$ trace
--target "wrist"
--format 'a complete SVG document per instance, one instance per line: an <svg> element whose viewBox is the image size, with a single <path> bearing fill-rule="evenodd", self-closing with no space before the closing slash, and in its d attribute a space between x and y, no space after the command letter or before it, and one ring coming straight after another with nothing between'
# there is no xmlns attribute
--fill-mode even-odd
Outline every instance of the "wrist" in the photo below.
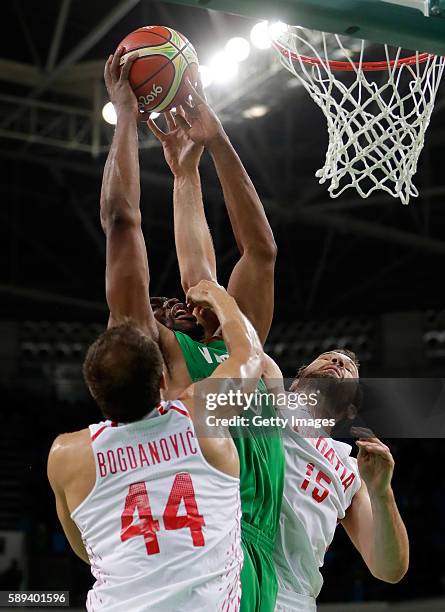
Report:
<svg viewBox="0 0 445 612"><path fill-rule="evenodd" d="M136 121L137 117L136 113L134 108L127 107L123 106L122 107L116 106L115 105L115 110L117 118L117 121L128 120Z"/></svg>
<svg viewBox="0 0 445 612"><path fill-rule="evenodd" d="M206 148L207 148L211 155L217 154L219 150L223 149L230 145L229 139L222 126L219 131L210 139L205 143Z"/></svg>
<svg viewBox="0 0 445 612"><path fill-rule="evenodd" d="M386 504L391 503L394 499L394 494L391 486L390 485L381 491L374 491L368 490L371 502L372 505L381 504Z"/></svg>
<svg viewBox="0 0 445 612"><path fill-rule="evenodd" d="M211 297L209 301L212 303L212 308L217 315L221 323L224 318L224 313L231 309L236 303L233 297L229 295L225 289L219 287L215 287L212 291Z"/></svg>
<svg viewBox="0 0 445 612"><path fill-rule="evenodd" d="M176 182L186 182L193 179L199 179L199 170L197 164L196 166L187 168L183 168L183 167L172 170Z"/></svg>

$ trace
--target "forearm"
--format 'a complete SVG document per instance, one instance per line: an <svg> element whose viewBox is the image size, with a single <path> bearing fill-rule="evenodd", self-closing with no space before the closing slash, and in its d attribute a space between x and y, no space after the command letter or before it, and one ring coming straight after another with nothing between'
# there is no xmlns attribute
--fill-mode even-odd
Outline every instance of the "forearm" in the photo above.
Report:
<svg viewBox="0 0 445 612"><path fill-rule="evenodd" d="M232 355L236 352L246 354L252 353L256 355L262 354L262 347L257 334L250 322L241 312L234 298L224 292L224 294L219 295L213 304L213 309L219 321L223 337L228 349L229 354Z"/></svg>
<svg viewBox="0 0 445 612"><path fill-rule="evenodd" d="M209 280L216 281L216 265L215 254L210 232L207 223L203 204L200 178L198 169L194 172L190 172L175 176L174 187L174 218L175 240L182 286L186 293L191 286L195 285L201 280Z"/></svg>
<svg viewBox="0 0 445 612"><path fill-rule="evenodd" d="M111 148L105 165L101 193L101 219L104 230L110 220L133 218L139 216L140 186L137 123L136 119L132 113L121 112L119 115Z"/></svg>
<svg viewBox="0 0 445 612"><path fill-rule="evenodd" d="M274 260L276 253L276 247L272 231L266 216L261 202L254 186L238 155L224 132L207 145L213 160L222 188L227 209L239 250L242 254L248 249L263 255Z"/></svg>
<svg viewBox="0 0 445 612"><path fill-rule="evenodd" d="M382 580L393 583L398 582L404 575L408 569L409 557L409 544L406 529L398 510L392 489L386 495L376 497L370 496L374 526L371 560L372 567L370 568L374 576Z"/></svg>

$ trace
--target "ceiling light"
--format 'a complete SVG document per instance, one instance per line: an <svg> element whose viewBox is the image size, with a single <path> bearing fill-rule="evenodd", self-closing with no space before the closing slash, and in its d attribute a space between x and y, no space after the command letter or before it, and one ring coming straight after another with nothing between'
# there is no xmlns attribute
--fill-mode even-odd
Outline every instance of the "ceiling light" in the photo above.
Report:
<svg viewBox="0 0 445 612"><path fill-rule="evenodd" d="M249 119L258 118L265 116L269 111L269 107L265 105L254 105L248 109L244 110L242 114L244 117Z"/></svg>
<svg viewBox="0 0 445 612"><path fill-rule="evenodd" d="M212 72L208 66L204 65L200 65L199 68L199 72L203 88L205 89L211 85L213 81L213 77Z"/></svg>
<svg viewBox="0 0 445 612"><path fill-rule="evenodd" d="M102 115L104 120L108 123L112 125L116 125L117 121L117 117L116 112L112 103L111 102L107 102L104 106L102 110Z"/></svg>
<svg viewBox="0 0 445 612"><path fill-rule="evenodd" d="M269 22L263 21L254 25L251 31L250 36L251 41L254 46L259 49L268 49L271 45L270 41L269 28Z"/></svg>
<svg viewBox="0 0 445 612"><path fill-rule="evenodd" d="M230 39L227 43L225 47L225 53L230 57L236 61L241 62L248 58L250 51L250 45L248 41L244 38L240 37L235 37Z"/></svg>
<svg viewBox="0 0 445 612"><path fill-rule="evenodd" d="M229 56L223 52L221 52L214 56L209 65L209 66L213 80L219 83L223 83L231 80L238 74L238 63Z"/></svg>

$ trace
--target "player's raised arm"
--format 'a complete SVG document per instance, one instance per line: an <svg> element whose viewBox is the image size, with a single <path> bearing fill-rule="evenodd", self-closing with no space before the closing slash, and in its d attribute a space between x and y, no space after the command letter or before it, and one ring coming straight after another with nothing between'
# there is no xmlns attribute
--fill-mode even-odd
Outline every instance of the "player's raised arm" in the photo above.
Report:
<svg viewBox="0 0 445 612"><path fill-rule="evenodd" d="M147 333L157 337L157 327L150 307L149 296L149 274L146 249L141 226L139 161L137 123L139 117L137 101L128 81L128 75L134 58L128 58L121 71L119 64L123 49L119 49L106 63L104 76L109 95L117 114L117 122L112 145L106 163L103 176L100 207L101 223L107 238L106 296L110 311L109 327L121 322L123 318L129 317Z"/></svg>
<svg viewBox="0 0 445 612"><path fill-rule="evenodd" d="M174 175L174 219L175 241L181 278L181 283L185 293L201 280L211 280L216 281L216 265L214 249L204 210L200 178L198 166L203 150L202 145L194 143L187 135L187 125L179 111L175 118L171 112L165 113L167 125L167 132L162 131L151 118L147 121L149 128L162 145L166 161Z"/></svg>
<svg viewBox="0 0 445 612"><path fill-rule="evenodd" d="M274 273L276 254L276 244L261 201L249 176L216 115L206 102L202 88L197 92L190 83L193 94L193 107L185 106L186 116L189 124L188 135L197 143L204 144L212 156L223 191L226 205L234 234L241 256L232 273L228 287L229 293L234 296L238 304L257 330L262 342L266 340L272 322L274 303Z"/></svg>
<svg viewBox="0 0 445 612"><path fill-rule="evenodd" d="M342 524L373 575L380 580L391 583L398 583L408 570L409 560L409 542L405 526L398 511L391 485L391 481L394 468L394 460L388 447L375 437L364 437L357 441L360 450L358 456L358 465L363 485L353 498ZM359 435L364 434L358 428L355 433Z"/></svg>
<svg viewBox="0 0 445 612"><path fill-rule="evenodd" d="M239 476L239 457L227 424L218 425L210 431L206 424L209 413L206 401L210 394L216 397L217 408L211 413L214 418L230 417L242 413L242 403L229 408L218 406L218 398L231 392L240 392L244 394L253 394L263 370L263 359L264 355L258 335L248 319L243 315L234 298L230 296L224 288L211 281L201 281L198 285L190 289L187 295L188 300L194 307L211 309L217 317L220 323L223 337L230 356L218 366L207 380L196 383L184 392L181 399L189 409L196 427L201 449L208 462L216 468L233 476Z"/></svg>
<svg viewBox="0 0 445 612"><path fill-rule="evenodd" d="M236 300L222 287L214 282L206 281L201 281L197 286L190 289L187 295L188 302L200 308L209 308L214 312L220 322L222 334L230 357L217 367L210 378L229 378L248 379L245 383L252 387L252 379L254 389L263 369L263 349L257 333L251 323L243 314L237 304Z"/></svg>

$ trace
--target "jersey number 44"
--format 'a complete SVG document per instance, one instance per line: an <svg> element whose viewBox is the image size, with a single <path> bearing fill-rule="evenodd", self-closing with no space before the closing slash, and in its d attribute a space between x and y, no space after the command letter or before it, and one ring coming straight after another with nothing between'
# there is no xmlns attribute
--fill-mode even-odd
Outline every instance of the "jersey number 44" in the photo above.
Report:
<svg viewBox="0 0 445 612"><path fill-rule="evenodd" d="M175 530L189 528L193 546L205 546L202 528L205 524L204 518L199 512L197 505L191 474L183 472L176 474L163 515L163 525L165 530ZM161 553L156 532L161 529L159 520L154 519L150 505L146 482L138 482L130 485L126 498L124 510L121 517L121 542L137 536L143 537L148 555ZM183 500L186 514L178 516L179 506ZM135 524L134 517L136 509L140 520Z"/></svg>

